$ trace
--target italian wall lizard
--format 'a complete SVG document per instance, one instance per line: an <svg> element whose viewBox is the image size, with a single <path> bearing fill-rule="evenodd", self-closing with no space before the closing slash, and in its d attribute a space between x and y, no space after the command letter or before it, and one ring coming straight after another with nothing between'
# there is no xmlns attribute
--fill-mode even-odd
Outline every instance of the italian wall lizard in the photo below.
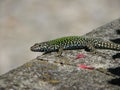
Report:
<svg viewBox="0 0 120 90"><path fill-rule="evenodd" d="M98 49L107 49L120 51L120 45L118 44L116 44L112 42L108 41L98 38L91 38L80 36L66 36L68 37L64 37L48 41L34 44L30 49L32 50L30 51L38 52L42 52L46 53L58 51L69 50L80 49L84 49L88 50L92 52L95 52L97 48Z"/></svg>

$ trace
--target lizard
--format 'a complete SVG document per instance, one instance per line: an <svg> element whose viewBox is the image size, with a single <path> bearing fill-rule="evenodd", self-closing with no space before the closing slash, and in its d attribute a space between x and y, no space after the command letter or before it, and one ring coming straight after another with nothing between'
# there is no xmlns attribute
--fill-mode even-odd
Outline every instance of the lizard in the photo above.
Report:
<svg viewBox="0 0 120 90"><path fill-rule="evenodd" d="M106 49L120 51L120 45L112 42L108 40L104 40L104 39L91 37L81 36L65 36L67 37L63 37L52 40L47 41L39 43L35 43L32 47L31 45L31 49L30 47L31 51L38 52L44 52L44 54L46 54L52 52L58 52L58 55L56 56L61 56L63 50L69 50L80 49L84 49L91 52L96 53L102 54L98 52L97 53L96 49ZM104 69L100 68L101 69L96 69L96 70L108 75L110 75L116 77L116 76L109 73L109 72Z"/></svg>
<svg viewBox="0 0 120 90"><path fill-rule="evenodd" d="M30 47L31 51L38 52L44 52L44 54L52 52L58 52L59 54L60 55L61 55L63 50L69 50L80 49L84 49L88 51L96 53L97 52L96 49L108 49L113 50L120 51L120 45L112 42L108 40L104 40L100 38L95 38L83 36L65 36L67 37L63 37L52 40L47 41L39 43L35 43L32 47L31 45L31 49Z"/></svg>

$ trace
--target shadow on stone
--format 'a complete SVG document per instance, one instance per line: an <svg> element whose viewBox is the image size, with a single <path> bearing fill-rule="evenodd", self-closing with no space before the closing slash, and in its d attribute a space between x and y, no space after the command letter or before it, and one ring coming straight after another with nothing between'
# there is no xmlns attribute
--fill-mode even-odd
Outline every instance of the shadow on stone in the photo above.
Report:
<svg viewBox="0 0 120 90"><path fill-rule="evenodd" d="M120 44L120 38L116 38L118 39L111 39L110 41L114 42L115 43Z"/></svg>
<svg viewBox="0 0 120 90"><path fill-rule="evenodd" d="M113 74L118 75L116 76L120 76L120 67L115 67L117 68L110 68L107 70Z"/></svg>
<svg viewBox="0 0 120 90"><path fill-rule="evenodd" d="M120 53L118 53L114 55L111 57L114 59L120 58Z"/></svg>
<svg viewBox="0 0 120 90"><path fill-rule="evenodd" d="M113 39L109 40L117 44L120 44L120 38L116 38L118 39ZM118 53L114 55L111 57L114 59L120 58L120 53Z"/></svg>
<svg viewBox="0 0 120 90"><path fill-rule="evenodd" d="M118 68L109 68L108 71L115 75L120 76L120 67L116 67ZM107 82L111 84L120 86L120 78L114 78L116 79L112 79L109 81Z"/></svg>
<svg viewBox="0 0 120 90"><path fill-rule="evenodd" d="M113 79L107 82L111 84L120 86L120 78L115 78L117 79Z"/></svg>
<svg viewBox="0 0 120 90"><path fill-rule="evenodd" d="M116 32L118 34L120 34L120 29L117 29Z"/></svg>

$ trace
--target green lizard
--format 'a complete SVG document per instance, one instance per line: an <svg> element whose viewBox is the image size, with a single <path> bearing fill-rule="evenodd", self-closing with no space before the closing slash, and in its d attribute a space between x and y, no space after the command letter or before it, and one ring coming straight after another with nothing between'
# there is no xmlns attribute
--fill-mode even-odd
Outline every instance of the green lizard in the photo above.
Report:
<svg viewBox="0 0 120 90"><path fill-rule="evenodd" d="M64 37L48 41L40 43L38 43L34 44L31 48L31 51L38 52L43 52L45 53L54 52L56 51L61 53L59 54L61 54L63 50L67 50L82 49L89 50L91 52L96 52L96 49L107 49L120 51L120 45L118 44L116 44L112 42L108 41L98 38L91 38L80 36L67 36L69 37Z"/></svg>
<svg viewBox="0 0 120 90"><path fill-rule="evenodd" d="M40 43L37 43L33 45L30 49L32 50L30 51L39 52L44 52L44 54L51 52L55 52L57 51L59 56L60 55L61 55L63 50L67 50L82 49L89 50L90 52L102 54L98 52L97 53L96 49L108 49L113 50L120 51L120 45L106 40L104 40L100 38L92 38L80 36L67 36L69 37L64 37L48 41ZM116 76L109 73L109 72L102 68L98 69L96 69L96 70L106 74L109 75L116 77Z"/></svg>

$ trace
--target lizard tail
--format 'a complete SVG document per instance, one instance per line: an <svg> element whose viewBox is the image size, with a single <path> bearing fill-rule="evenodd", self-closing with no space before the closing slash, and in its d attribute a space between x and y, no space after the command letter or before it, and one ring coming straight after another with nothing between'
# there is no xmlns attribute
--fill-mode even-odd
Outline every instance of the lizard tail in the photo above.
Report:
<svg viewBox="0 0 120 90"><path fill-rule="evenodd" d="M104 42L104 46L109 49L114 50L120 51L120 44L118 44L111 42L106 42L105 44Z"/></svg>

